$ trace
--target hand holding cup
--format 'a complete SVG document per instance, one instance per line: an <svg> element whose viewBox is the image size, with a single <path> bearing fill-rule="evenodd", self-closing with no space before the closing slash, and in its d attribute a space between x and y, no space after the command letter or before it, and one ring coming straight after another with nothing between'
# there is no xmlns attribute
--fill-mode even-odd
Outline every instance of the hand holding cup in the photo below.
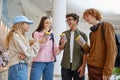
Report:
<svg viewBox="0 0 120 80"><path fill-rule="evenodd" d="M44 31L44 36L50 36L51 33L46 31L45 33Z"/></svg>
<svg viewBox="0 0 120 80"><path fill-rule="evenodd" d="M62 41L62 42L66 43L67 41L66 35L63 33L59 35L61 36L60 37Z"/></svg>
<svg viewBox="0 0 120 80"><path fill-rule="evenodd" d="M39 44L40 44L44 43L48 41L48 36L43 36L38 40Z"/></svg>
<svg viewBox="0 0 120 80"><path fill-rule="evenodd" d="M82 36L80 35L74 40L78 41L76 42L82 46L83 46L87 43L86 42Z"/></svg>

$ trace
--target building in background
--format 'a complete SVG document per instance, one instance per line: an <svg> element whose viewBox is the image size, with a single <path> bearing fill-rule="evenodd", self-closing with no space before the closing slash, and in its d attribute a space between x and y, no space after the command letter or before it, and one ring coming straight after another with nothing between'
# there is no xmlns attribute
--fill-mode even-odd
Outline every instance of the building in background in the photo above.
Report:
<svg viewBox="0 0 120 80"><path fill-rule="evenodd" d="M5 36L12 24L12 20L15 16L20 15L24 15L28 17L30 19L34 20L34 24L32 26L31 24L30 32L25 34L30 38L28 39L32 39L32 33L37 27L42 16L46 16L47 15L52 17L53 23L53 31L55 35L56 43L58 43L59 38L59 34L63 31L64 31L68 28L65 22L65 17L66 13L77 13L80 17L80 21L78 27L80 30L86 33L89 38L89 31L90 33L89 27L90 25L84 22L84 21L81 16L82 16L82 13L85 9L93 7L100 9L100 8L104 10L101 10L101 13L102 11L104 21L106 21L111 22L114 26L115 29L117 33L120 33L120 14L118 11L117 14L113 12L112 11L115 9L111 8L113 10L111 11L107 10L108 9L107 7L106 9L100 6L104 5L102 4L98 1L100 0L96 0L94 5L93 3L92 5L93 1L93 0L86 1L84 0L0 0L0 34L0 46L2 45L4 40L2 40ZM56 61L55 66L54 75L60 75L61 71L60 73L61 69L60 64L62 56L62 52L58 57L57 55L57 63ZM111 4L109 0L109 4L106 0L106 4L103 0L105 6ZM4 80L2 79L1 78L1 72L0 74L0 80ZM118 9L115 6L116 10ZM119 3L118 1L117 3ZM99 5L100 7L98 7Z"/></svg>

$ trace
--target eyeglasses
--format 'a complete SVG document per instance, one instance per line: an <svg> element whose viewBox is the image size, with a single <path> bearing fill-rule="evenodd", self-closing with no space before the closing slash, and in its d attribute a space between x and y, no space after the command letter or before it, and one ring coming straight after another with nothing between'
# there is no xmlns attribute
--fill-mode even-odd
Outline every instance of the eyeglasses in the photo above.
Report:
<svg viewBox="0 0 120 80"><path fill-rule="evenodd" d="M64 22L68 22L73 20L75 19L68 19Z"/></svg>

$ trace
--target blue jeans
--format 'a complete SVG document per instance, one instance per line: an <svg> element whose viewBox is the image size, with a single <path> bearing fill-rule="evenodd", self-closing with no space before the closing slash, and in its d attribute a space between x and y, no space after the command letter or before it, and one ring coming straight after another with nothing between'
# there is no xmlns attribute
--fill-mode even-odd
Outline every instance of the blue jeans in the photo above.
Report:
<svg viewBox="0 0 120 80"><path fill-rule="evenodd" d="M40 80L41 78L41 74L42 76L42 80L53 80L53 72L54 66L54 62L33 62L32 65L30 77L30 80Z"/></svg>
<svg viewBox="0 0 120 80"><path fill-rule="evenodd" d="M18 63L18 64L10 66L9 68L8 75L8 80L28 80L28 64L26 63Z"/></svg>

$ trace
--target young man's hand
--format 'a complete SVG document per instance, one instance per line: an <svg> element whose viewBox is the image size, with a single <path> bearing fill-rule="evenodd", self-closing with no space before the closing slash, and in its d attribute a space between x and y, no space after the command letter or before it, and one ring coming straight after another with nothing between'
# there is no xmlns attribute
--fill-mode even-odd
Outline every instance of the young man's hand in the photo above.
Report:
<svg viewBox="0 0 120 80"><path fill-rule="evenodd" d="M60 44L59 49L62 50L64 48L65 44L67 41L65 41L62 37L60 40Z"/></svg>
<svg viewBox="0 0 120 80"><path fill-rule="evenodd" d="M110 80L110 77L103 75L103 80Z"/></svg>
<svg viewBox="0 0 120 80"><path fill-rule="evenodd" d="M79 77L80 77L84 76L85 72L85 65L81 65L83 66L80 66L79 70L78 68Z"/></svg>

